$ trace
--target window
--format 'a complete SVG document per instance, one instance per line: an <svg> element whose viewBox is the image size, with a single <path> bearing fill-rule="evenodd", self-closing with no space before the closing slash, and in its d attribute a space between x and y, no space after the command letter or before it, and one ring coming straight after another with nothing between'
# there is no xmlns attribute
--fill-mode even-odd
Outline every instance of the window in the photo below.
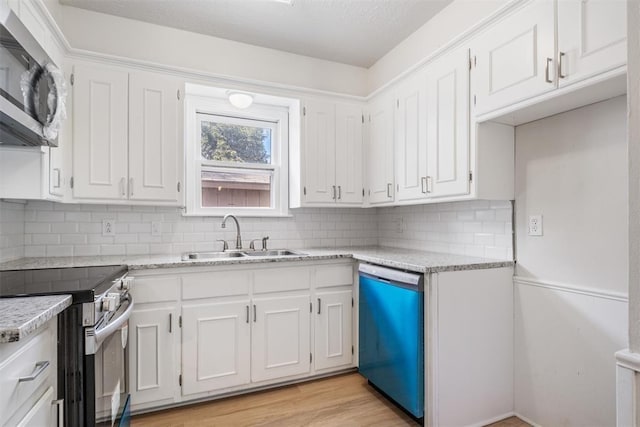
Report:
<svg viewBox="0 0 640 427"><path fill-rule="evenodd" d="M278 105L256 105L243 110L235 109L224 99L201 96L190 96L187 89L186 109L187 151L186 173L187 177L186 200L186 215L221 215L229 213L248 216L280 216L288 214L288 183L287 162L288 140L288 108Z"/></svg>

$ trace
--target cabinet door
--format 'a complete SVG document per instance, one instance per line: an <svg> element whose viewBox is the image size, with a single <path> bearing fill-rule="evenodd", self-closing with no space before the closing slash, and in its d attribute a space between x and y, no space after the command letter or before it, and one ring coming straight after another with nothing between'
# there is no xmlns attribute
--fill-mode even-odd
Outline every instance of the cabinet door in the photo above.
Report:
<svg viewBox="0 0 640 427"><path fill-rule="evenodd" d="M452 196L469 193L469 71L468 62L469 54L467 49L461 49L445 56L430 65L427 71L427 88L428 168L427 190L430 197Z"/></svg>
<svg viewBox="0 0 640 427"><path fill-rule="evenodd" d="M73 176L74 180L73 193L74 198L95 199L126 199L126 181L128 174L127 136L128 122L128 72L119 69L85 64L76 64L74 68L73 107Z"/></svg>
<svg viewBox="0 0 640 427"><path fill-rule="evenodd" d="M559 75L559 85L563 86L606 71L625 64L627 56L626 41L626 1L596 0L563 0L558 2L558 45L560 66Z"/></svg>
<svg viewBox="0 0 640 427"><path fill-rule="evenodd" d="M177 332L177 318L175 306L167 308L139 309L133 312L129 322L129 378L132 406L144 403L173 399L177 384L178 368L175 362L175 350L178 342L174 337Z"/></svg>
<svg viewBox="0 0 640 427"><path fill-rule="evenodd" d="M352 290L347 291L328 292L316 294L315 336L315 346L314 350L315 360L315 368L318 370L337 367L351 364L353 359L352 346Z"/></svg>
<svg viewBox="0 0 640 427"><path fill-rule="evenodd" d="M255 382L307 373L310 371L310 299L308 295L273 298L257 298L253 300L252 344L251 367L251 379Z"/></svg>
<svg viewBox="0 0 640 427"><path fill-rule="evenodd" d="M249 299L238 302L183 306L182 353L182 365L183 379L182 394L186 395L246 384L250 382L250 336Z"/></svg>
<svg viewBox="0 0 640 427"><path fill-rule="evenodd" d="M32 426L45 427L52 427L57 425L58 419L56 415L57 409L56 405L53 402L55 398L53 387L49 387L39 399L35 403L24 417L24 418L17 422L16 427L28 427ZM11 425L14 423L10 422L6 425Z"/></svg>
<svg viewBox="0 0 640 427"><path fill-rule="evenodd" d="M361 106L345 104L336 104L336 138L335 159L337 194L337 203L359 205L363 202L363 136L362 132L363 124L363 114Z"/></svg>
<svg viewBox="0 0 640 427"><path fill-rule="evenodd" d="M152 73L142 72L131 72L129 79L129 187L129 199L134 200L146 200L176 202L180 201L178 187L180 166L183 162L181 123L179 114L181 103L177 96L182 84L177 79Z"/></svg>
<svg viewBox="0 0 640 427"><path fill-rule="evenodd" d="M369 203L374 204L389 203L394 201L394 134L393 123L395 99L386 95L373 101L370 107L367 152L367 176L369 192Z"/></svg>
<svg viewBox="0 0 640 427"><path fill-rule="evenodd" d="M427 154L427 118L426 77L423 72L418 72L406 81L399 88L397 93L395 131L395 140L397 156L396 161L396 183L397 192L396 199L400 201L421 199L426 197Z"/></svg>
<svg viewBox="0 0 640 427"><path fill-rule="evenodd" d="M473 53L477 69L474 72L476 103L475 114L481 114L498 109L552 90L556 87L554 60L555 56L555 2L551 0L539 0L530 3L512 15L499 22L475 39Z"/></svg>
<svg viewBox="0 0 640 427"><path fill-rule="evenodd" d="M335 159L336 153L335 116L335 105L331 103L318 101L306 101L305 105L304 126L304 186L304 199L306 203L334 203L336 199L335 173L336 169Z"/></svg>

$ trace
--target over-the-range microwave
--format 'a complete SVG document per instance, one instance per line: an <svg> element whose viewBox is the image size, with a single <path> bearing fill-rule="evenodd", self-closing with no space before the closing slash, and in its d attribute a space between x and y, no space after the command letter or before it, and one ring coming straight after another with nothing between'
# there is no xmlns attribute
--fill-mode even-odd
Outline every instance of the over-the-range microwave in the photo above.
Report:
<svg viewBox="0 0 640 427"><path fill-rule="evenodd" d="M65 88L63 75L40 44L5 2L0 1L0 145L43 146L57 146L58 130L65 116L64 109Z"/></svg>

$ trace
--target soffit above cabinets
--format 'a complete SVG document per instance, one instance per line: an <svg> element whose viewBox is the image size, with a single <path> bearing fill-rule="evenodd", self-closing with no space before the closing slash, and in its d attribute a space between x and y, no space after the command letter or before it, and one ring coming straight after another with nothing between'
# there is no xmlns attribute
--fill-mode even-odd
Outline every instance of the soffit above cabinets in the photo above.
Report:
<svg viewBox="0 0 640 427"><path fill-rule="evenodd" d="M59 0L61 4L118 16L284 51L367 68L453 1L450 0L291 0L178 0Z"/></svg>

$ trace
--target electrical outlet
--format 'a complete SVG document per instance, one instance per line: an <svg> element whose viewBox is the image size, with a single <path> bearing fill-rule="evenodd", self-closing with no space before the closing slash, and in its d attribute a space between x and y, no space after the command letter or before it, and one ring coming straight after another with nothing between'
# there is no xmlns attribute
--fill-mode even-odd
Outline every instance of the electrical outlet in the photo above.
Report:
<svg viewBox="0 0 640 427"><path fill-rule="evenodd" d="M542 215L530 215L529 218L528 231L528 235L533 236L543 236L543 226Z"/></svg>
<svg viewBox="0 0 640 427"><path fill-rule="evenodd" d="M115 236L116 232L115 231L115 220L109 219L104 219L102 222L102 235L105 236Z"/></svg>
<svg viewBox="0 0 640 427"><path fill-rule="evenodd" d="M162 223L159 221L152 221L151 228L151 232L152 236L160 236L162 231Z"/></svg>
<svg viewBox="0 0 640 427"><path fill-rule="evenodd" d="M395 232L399 234L403 233L404 229L403 217L399 217L395 219Z"/></svg>

